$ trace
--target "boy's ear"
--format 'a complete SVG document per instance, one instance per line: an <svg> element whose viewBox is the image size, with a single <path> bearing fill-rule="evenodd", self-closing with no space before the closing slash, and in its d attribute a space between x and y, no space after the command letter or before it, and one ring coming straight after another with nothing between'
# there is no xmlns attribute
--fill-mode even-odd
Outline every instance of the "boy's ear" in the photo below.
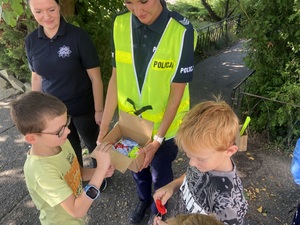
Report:
<svg viewBox="0 0 300 225"><path fill-rule="evenodd" d="M35 134L29 133L30 134L26 134L25 137L26 142L30 143L28 144L32 144L36 143L37 139Z"/></svg>
<svg viewBox="0 0 300 225"><path fill-rule="evenodd" d="M234 144L230 146L227 150L227 155L228 153L230 157L231 156L237 152L238 150L238 146Z"/></svg>

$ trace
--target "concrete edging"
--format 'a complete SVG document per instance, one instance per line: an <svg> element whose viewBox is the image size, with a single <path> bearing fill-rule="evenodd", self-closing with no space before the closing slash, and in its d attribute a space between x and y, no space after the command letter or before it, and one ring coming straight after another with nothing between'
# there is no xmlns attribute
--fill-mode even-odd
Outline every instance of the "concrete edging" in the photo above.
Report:
<svg viewBox="0 0 300 225"><path fill-rule="evenodd" d="M31 88L30 84L26 83L23 83L20 81L14 76L10 74L9 73L7 70L0 70L0 76L2 76L6 81L10 83L12 87L21 92L27 92L31 90Z"/></svg>

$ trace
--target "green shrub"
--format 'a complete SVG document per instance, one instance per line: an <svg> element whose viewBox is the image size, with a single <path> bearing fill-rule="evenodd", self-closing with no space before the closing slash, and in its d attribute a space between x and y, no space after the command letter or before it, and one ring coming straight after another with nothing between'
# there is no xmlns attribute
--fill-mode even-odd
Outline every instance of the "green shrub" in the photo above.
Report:
<svg viewBox="0 0 300 225"><path fill-rule="evenodd" d="M191 0L189 1L183 0L179 1L177 1L176 4L168 4L168 8L173 11L177 11L178 12L190 20L190 21L197 30L201 29L201 28L206 26L212 23L204 19L208 17L209 16L207 12L198 0Z"/></svg>
<svg viewBox="0 0 300 225"><path fill-rule="evenodd" d="M17 27L13 28L1 22L1 28L2 32L0 40L0 49L2 56L0 59L0 68L5 69L9 71L13 74L20 80L23 82L30 82L30 70L29 70L26 56L24 46L24 40L27 33L17 30Z"/></svg>
<svg viewBox="0 0 300 225"><path fill-rule="evenodd" d="M249 97L244 102L244 111L251 113L252 120L251 127L256 131L260 132L268 129L270 140L286 145L294 145L300 133L299 119L300 95L300 36L299 25L300 21L299 8L299 2L291 0L264 0L253 3L252 1L244 2L241 6L241 11L243 15L241 35L249 40L247 44L248 49L248 53L245 59L246 65L257 72L250 78L250 83L247 90L252 94L266 98L263 100L259 98Z"/></svg>

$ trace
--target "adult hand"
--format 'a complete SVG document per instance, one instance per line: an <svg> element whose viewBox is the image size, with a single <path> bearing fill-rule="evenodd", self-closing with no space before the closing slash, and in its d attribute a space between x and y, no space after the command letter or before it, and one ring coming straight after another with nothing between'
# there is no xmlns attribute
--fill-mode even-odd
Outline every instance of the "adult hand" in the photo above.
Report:
<svg viewBox="0 0 300 225"><path fill-rule="evenodd" d="M148 167L152 161L155 154L160 146L160 144L156 141L154 141L150 143L139 151L139 154L145 153L145 157L144 162L140 169L140 171L143 169Z"/></svg>
<svg viewBox="0 0 300 225"><path fill-rule="evenodd" d="M102 141L104 137L105 137L109 130L109 126L105 126L103 122L100 127L99 135L98 136L97 141L97 145L99 145Z"/></svg>
<svg viewBox="0 0 300 225"><path fill-rule="evenodd" d="M96 125L97 123L99 127L100 126L102 121L103 113L103 111L96 111L94 116L95 118Z"/></svg>

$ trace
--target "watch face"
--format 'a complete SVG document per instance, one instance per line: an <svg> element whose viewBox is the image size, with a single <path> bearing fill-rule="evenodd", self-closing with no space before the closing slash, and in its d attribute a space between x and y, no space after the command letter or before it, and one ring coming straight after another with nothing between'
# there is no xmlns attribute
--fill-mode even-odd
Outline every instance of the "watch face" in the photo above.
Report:
<svg viewBox="0 0 300 225"><path fill-rule="evenodd" d="M89 186L89 187L86 192L86 195L90 197L92 199L94 199L98 196L99 190L92 186Z"/></svg>

